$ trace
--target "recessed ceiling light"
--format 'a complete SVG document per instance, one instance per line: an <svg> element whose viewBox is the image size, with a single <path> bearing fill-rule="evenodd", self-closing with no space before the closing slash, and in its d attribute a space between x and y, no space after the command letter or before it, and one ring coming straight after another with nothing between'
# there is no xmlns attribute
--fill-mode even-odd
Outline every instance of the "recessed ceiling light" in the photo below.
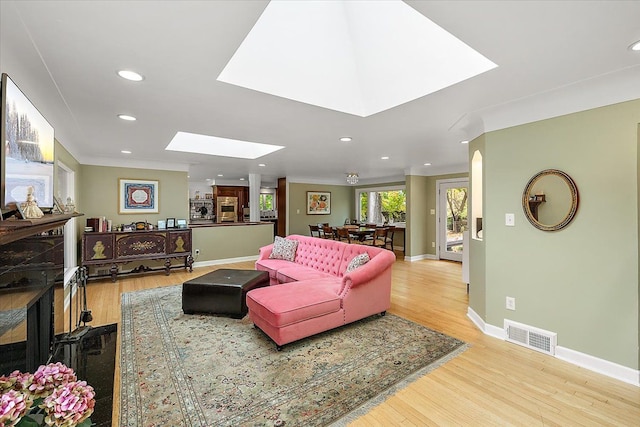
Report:
<svg viewBox="0 0 640 427"><path fill-rule="evenodd" d="M467 140L463 140L459 142L462 144L467 144L470 142Z"/></svg>
<svg viewBox="0 0 640 427"><path fill-rule="evenodd" d="M222 177L225 175L221 174L217 174L218 177Z"/></svg>
<svg viewBox="0 0 640 427"><path fill-rule="evenodd" d="M640 40L638 41L637 41L631 45L629 47L630 50L636 51L640 51Z"/></svg>
<svg viewBox="0 0 640 427"><path fill-rule="evenodd" d="M129 121L133 121L137 120L136 117L130 115L120 114L119 113L118 118L119 118L123 120Z"/></svg>
<svg viewBox="0 0 640 427"><path fill-rule="evenodd" d="M352 138L350 137L341 137L340 140L342 142L351 142L352 140Z"/></svg>
<svg viewBox="0 0 640 427"><path fill-rule="evenodd" d="M126 154L131 154L132 152L128 150L121 150L121 153Z"/></svg>
<svg viewBox="0 0 640 427"><path fill-rule="evenodd" d="M267 165L265 164L261 163L257 165L260 167L264 167Z"/></svg>
<svg viewBox="0 0 640 427"><path fill-rule="evenodd" d="M241 178L238 180L244 181L245 179L246 178Z"/></svg>
<svg viewBox="0 0 640 427"><path fill-rule="evenodd" d="M424 166L431 166L431 163L424 163Z"/></svg>
<svg viewBox="0 0 640 427"><path fill-rule="evenodd" d="M388 160L389 158L389 156L385 156L381 157L381 160Z"/></svg>
<svg viewBox="0 0 640 427"><path fill-rule="evenodd" d="M120 70L119 72L118 70L118 75L123 78L132 81L141 81L145 78L144 77L138 73L128 70Z"/></svg>

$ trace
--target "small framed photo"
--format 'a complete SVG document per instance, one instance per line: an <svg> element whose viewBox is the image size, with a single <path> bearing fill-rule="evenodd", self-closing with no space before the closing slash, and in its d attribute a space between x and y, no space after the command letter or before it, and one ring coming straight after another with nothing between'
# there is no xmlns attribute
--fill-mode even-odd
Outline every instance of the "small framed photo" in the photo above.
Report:
<svg viewBox="0 0 640 427"><path fill-rule="evenodd" d="M157 228L160 230L163 230L167 228L165 220L158 220L157 224Z"/></svg>
<svg viewBox="0 0 640 427"><path fill-rule="evenodd" d="M166 228L175 228L176 225L175 218L167 218L166 223Z"/></svg>
<svg viewBox="0 0 640 427"><path fill-rule="evenodd" d="M187 223L186 219L177 219L176 224L178 228L187 228Z"/></svg>
<svg viewBox="0 0 640 427"><path fill-rule="evenodd" d="M27 219L24 213L23 207L22 206L19 202L15 204L15 206L19 216L19 219Z"/></svg>
<svg viewBox="0 0 640 427"><path fill-rule="evenodd" d="M57 212L64 213L65 211L65 206L61 198L57 196L54 196L54 210L59 211Z"/></svg>
<svg viewBox="0 0 640 427"><path fill-rule="evenodd" d="M327 192L307 191L307 215L324 215L331 214L331 193Z"/></svg>

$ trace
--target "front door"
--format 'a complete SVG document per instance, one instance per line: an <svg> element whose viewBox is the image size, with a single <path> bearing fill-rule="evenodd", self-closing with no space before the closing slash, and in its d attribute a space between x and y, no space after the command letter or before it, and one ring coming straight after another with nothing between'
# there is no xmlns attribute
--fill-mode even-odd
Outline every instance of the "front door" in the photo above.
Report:
<svg viewBox="0 0 640 427"><path fill-rule="evenodd" d="M463 231L467 230L467 210L468 178L462 178L460 179L444 180L438 181L438 195L439 199L438 208L438 258L462 262L463 240Z"/></svg>

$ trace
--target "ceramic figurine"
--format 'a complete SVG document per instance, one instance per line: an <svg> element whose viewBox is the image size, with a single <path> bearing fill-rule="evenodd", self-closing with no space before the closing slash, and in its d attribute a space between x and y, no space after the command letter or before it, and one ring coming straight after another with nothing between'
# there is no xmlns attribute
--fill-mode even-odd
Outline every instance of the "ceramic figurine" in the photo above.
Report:
<svg viewBox="0 0 640 427"><path fill-rule="evenodd" d="M41 210L38 206L33 194L34 190L33 186L29 186L27 190L27 198L26 202L22 203L22 206L25 218L31 219L40 218L44 216L43 212Z"/></svg>
<svg viewBox="0 0 640 427"><path fill-rule="evenodd" d="M71 197L67 197L67 202L65 208L65 213L77 213L75 210L75 205L72 200Z"/></svg>

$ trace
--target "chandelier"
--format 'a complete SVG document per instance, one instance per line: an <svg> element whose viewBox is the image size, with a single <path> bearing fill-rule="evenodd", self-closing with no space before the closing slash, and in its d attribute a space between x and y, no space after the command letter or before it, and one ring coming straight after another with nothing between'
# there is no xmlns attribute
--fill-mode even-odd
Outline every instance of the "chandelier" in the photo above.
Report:
<svg viewBox="0 0 640 427"><path fill-rule="evenodd" d="M358 182L359 178L358 174L356 173L348 173L346 179L347 183L354 185Z"/></svg>

